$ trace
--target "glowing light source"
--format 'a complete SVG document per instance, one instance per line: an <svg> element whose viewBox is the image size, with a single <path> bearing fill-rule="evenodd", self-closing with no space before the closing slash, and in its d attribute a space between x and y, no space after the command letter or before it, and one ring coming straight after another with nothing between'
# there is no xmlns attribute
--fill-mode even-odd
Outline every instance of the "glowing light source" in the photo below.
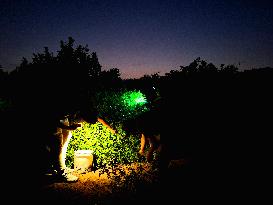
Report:
<svg viewBox="0 0 273 205"><path fill-rule="evenodd" d="M146 103L147 103L146 97L139 91L129 91L125 93L124 93L122 97L122 98L124 102L124 103L131 107L141 106L142 105Z"/></svg>

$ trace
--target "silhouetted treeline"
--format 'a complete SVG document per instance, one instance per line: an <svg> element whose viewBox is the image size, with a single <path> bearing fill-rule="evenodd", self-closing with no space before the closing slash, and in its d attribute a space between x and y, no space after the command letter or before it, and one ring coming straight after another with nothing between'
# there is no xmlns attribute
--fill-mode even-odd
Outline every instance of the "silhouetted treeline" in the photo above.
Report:
<svg viewBox="0 0 273 205"><path fill-rule="evenodd" d="M16 69L9 73L0 70L0 98L2 102L8 102L8 107L0 110L3 129L7 132L6 139L11 148L17 148L20 155L31 154L35 151L40 151L29 144L33 143L37 145L42 138L43 126L39 125L45 123L44 118L54 112L67 113L76 111L90 101L94 108L100 102L95 102L94 94L105 90L126 89L139 89L144 93L149 101L153 103L158 96L162 97L163 107L163 118L166 128L163 136L168 142L171 148L172 155L194 158L198 167L214 165L215 170L219 170L222 165L226 168L237 167L239 162L249 164L249 159L255 159L268 149L261 149L270 137L272 122L272 100L273 68L269 67L241 71L234 65L221 65L219 69L214 64L198 58L187 66L182 66L176 70L172 70L162 76L157 73L150 75L145 75L138 79L121 79L119 69L115 68L102 71L98 58L94 51L90 56L88 46L80 46L74 47L74 39L69 38L67 42L60 41L60 49L55 57L46 46L43 53L34 54L31 62L24 58L21 63ZM22 144L24 148L19 149Z"/></svg>
<svg viewBox="0 0 273 205"><path fill-rule="evenodd" d="M167 129L166 136L170 147L173 155L193 158L195 169L207 174L204 178L225 173L226 175L225 179L230 180L229 176L240 176L242 180L247 178L248 174L263 168L268 163L269 151L270 149L269 144L272 133L271 127L272 121L272 100L271 96L273 85L273 68L267 67L240 71L235 65L222 65L218 68L212 64L198 58L187 66L182 66L177 70L172 70L163 76L156 74L149 76L145 76L139 79L126 80L125 83L132 87L136 86L147 92L146 96L150 97L155 96L154 91L158 91L164 100L165 108L165 120ZM253 166L253 160L257 163ZM156 90L150 88L154 86Z"/></svg>

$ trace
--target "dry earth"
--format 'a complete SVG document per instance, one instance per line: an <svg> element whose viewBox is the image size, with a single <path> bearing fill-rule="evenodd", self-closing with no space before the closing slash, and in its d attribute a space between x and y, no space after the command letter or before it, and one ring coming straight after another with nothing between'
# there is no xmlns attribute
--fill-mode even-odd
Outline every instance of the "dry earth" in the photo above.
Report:
<svg viewBox="0 0 273 205"><path fill-rule="evenodd" d="M158 172L152 168L150 163L133 164L129 166L123 166L122 169L127 173L126 176L127 181L125 182L121 179L115 180L107 178L107 174L100 175L100 170L83 173L75 172L73 173L79 177L78 181L69 183L65 182L61 182L51 181L50 175L45 181L40 191L39 197L37 197L37 203L54 204L60 203L63 204L90 204L140 204L140 203L144 204L154 202L156 201L161 202L162 191L166 193L178 185L181 179L175 178L178 172L182 170L186 163L182 158L178 160L172 160L169 166L169 172L166 180L168 185L159 180ZM172 179L172 184L167 182ZM141 175L139 170L142 170ZM137 172L138 174L133 177ZM177 182L174 185L173 182Z"/></svg>

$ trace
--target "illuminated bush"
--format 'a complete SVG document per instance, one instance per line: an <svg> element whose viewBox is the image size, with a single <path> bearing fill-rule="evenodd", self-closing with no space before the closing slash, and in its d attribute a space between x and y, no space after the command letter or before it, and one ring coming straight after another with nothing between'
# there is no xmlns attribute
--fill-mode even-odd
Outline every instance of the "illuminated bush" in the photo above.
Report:
<svg viewBox="0 0 273 205"><path fill-rule="evenodd" d="M118 91L110 91L98 93L96 97L97 98L98 106L99 116L104 119L112 126L115 128L116 124L119 126L119 124L131 119L135 118L142 113L147 111L148 109L148 103L146 100L146 98L140 91L136 90L130 90L132 91L125 90L122 90Z"/></svg>
<svg viewBox="0 0 273 205"><path fill-rule="evenodd" d="M99 109L99 116L103 118L116 130L116 134L113 134L110 129L98 122L93 124L84 123L82 127L72 132L72 137L68 146L66 160L66 165L73 169L74 151L79 150L93 150L96 164L96 168L106 168L106 166L113 166L117 164L124 164L131 163L138 160L137 154L140 146L140 137L138 136L127 133L122 129L122 123L128 119L132 119L141 113L148 110L146 98L140 91L122 91L118 92L109 92L99 93L97 97L99 100L98 111Z"/></svg>
<svg viewBox="0 0 273 205"><path fill-rule="evenodd" d="M80 128L72 132L72 137L68 146L66 162L66 166L73 168L74 151L79 150L93 150L96 161L96 168L105 168L107 164L110 166L121 163L129 163L138 159L136 154L139 147L139 138L132 136L127 136L120 129L119 134L112 134L110 130L99 122L95 124L84 123L82 128Z"/></svg>

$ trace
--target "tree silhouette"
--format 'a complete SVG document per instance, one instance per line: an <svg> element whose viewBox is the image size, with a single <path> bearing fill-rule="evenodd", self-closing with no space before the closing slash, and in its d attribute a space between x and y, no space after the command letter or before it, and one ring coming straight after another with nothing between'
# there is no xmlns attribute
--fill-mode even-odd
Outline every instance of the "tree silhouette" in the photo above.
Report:
<svg viewBox="0 0 273 205"><path fill-rule="evenodd" d="M0 66L0 98L2 97L6 98L8 94L8 87L7 89L8 83L8 72L6 72L3 70L1 64Z"/></svg>
<svg viewBox="0 0 273 205"><path fill-rule="evenodd" d="M88 71L89 71L89 76L93 77L94 78L98 78L101 72L101 66L98 60L98 58L96 52L93 52L91 56L91 65Z"/></svg>
<svg viewBox="0 0 273 205"><path fill-rule="evenodd" d="M271 121L272 111L272 101L271 96L273 84L273 68L267 67L241 71L234 65L227 65L221 64L219 68L213 64L199 57L194 60L189 65L181 66L177 70L173 69L161 76L157 73L152 75L145 75L138 79L121 80L119 69L102 70L96 52L90 54L88 46L79 45L75 47L75 40L69 37L67 42L61 41L59 50L55 57L46 46L42 52L34 54L31 61L23 58L21 64L13 71L8 74L8 83L1 81L1 89L8 88L9 95L19 114L11 117L11 123L15 119L23 123L18 126L19 130L24 130L28 122L32 122L34 132L41 133L42 127L38 124L43 121L43 116L48 114L48 110L52 112L71 112L78 108L83 101L103 90L105 96L110 89L113 96L121 87L130 90L135 89L143 91L151 103L159 94L164 100L164 113L163 120L164 138L175 154L194 158L201 167L208 167L204 159L208 159L218 165L219 161L228 162L240 154L238 150L243 150L250 141L249 137L252 133L259 132L255 137L256 142L267 134L264 132L269 130ZM1 79L7 78L6 74L0 68L0 75ZM29 136L36 140L36 135L32 132ZM14 130L14 136L21 134ZM104 114L113 117L110 113Z"/></svg>
<svg viewBox="0 0 273 205"><path fill-rule="evenodd" d="M106 70L101 71L100 77L99 79L101 84L103 88L107 89L113 88L117 88L122 87L122 80L120 76L121 75L119 69L115 68L110 68L112 69Z"/></svg>
<svg viewBox="0 0 273 205"><path fill-rule="evenodd" d="M98 58L95 52L89 54L89 49L87 45L85 46L79 45L76 47L74 46L75 40L71 37L69 37L67 42L60 41L60 47L55 57L51 51L45 46L43 52L39 53L34 53L33 56L32 61L29 62L26 58L23 58L21 63L15 70L11 72L11 81L13 85L13 91L15 94L15 100L22 107L27 106L31 109L48 106L52 108L57 107L54 109L71 109L74 104L82 100L86 100L88 95L98 89L99 79L101 72L101 66L98 60ZM78 98L74 97L68 102L67 98L72 95L78 96Z"/></svg>

